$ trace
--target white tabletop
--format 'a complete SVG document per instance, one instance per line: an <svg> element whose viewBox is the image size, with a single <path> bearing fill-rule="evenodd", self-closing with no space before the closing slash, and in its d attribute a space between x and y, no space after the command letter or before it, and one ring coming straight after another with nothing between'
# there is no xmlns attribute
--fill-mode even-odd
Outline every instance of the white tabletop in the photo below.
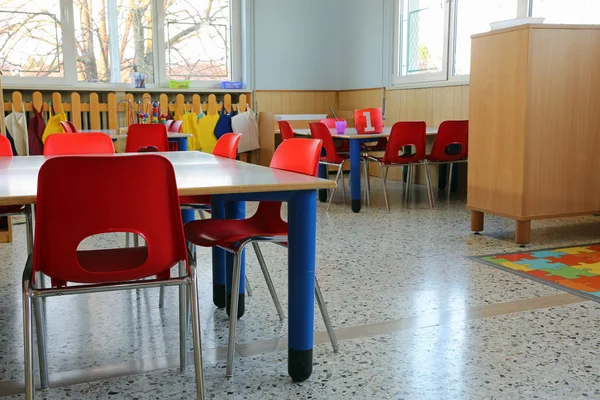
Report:
<svg viewBox="0 0 600 400"><path fill-rule="evenodd" d="M384 127L383 132L374 134L358 134L355 128L349 126L344 134L338 134L335 128L330 128L333 137L337 139L375 139L385 137L389 137L391 132L392 127ZM426 127L426 136L433 136L437 135L438 127ZM294 129L294 133L299 135L310 136L310 129Z"/></svg>
<svg viewBox="0 0 600 400"><path fill-rule="evenodd" d="M153 153L166 157L174 167L179 195L228 194L282 191L321 189L336 187L334 181L285 171L277 170L220 157L205 153L193 151L194 152L175 152ZM14 205L35 203L36 198L38 173L41 166L48 157L40 156L0 157L0 205ZM114 157L125 157L147 155L149 153L124 153L114 155Z"/></svg>
<svg viewBox="0 0 600 400"><path fill-rule="evenodd" d="M102 133L110 135L111 139L115 140L124 138L128 137L126 133L117 133L117 129L100 129L96 130L79 130L78 133ZM185 138L190 137L193 135L185 133L168 132L168 137L173 139L180 138Z"/></svg>

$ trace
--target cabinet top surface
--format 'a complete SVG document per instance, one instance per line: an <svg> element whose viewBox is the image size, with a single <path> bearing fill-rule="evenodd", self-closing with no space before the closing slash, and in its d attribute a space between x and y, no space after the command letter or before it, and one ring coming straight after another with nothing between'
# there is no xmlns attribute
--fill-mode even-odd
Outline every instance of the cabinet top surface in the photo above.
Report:
<svg viewBox="0 0 600 400"><path fill-rule="evenodd" d="M600 31L600 25L584 25L562 24L524 24L515 26L472 35L471 38L474 39L490 36L503 33L521 30L537 30L541 29L552 30L596 30Z"/></svg>

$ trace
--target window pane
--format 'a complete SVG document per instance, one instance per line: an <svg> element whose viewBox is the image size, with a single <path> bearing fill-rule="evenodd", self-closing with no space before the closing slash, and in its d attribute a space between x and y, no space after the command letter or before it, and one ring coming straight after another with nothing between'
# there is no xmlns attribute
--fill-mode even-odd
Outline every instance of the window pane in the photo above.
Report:
<svg viewBox="0 0 600 400"><path fill-rule="evenodd" d="M166 66L167 79L212 80L226 80L231 79L230 38L231 33L229 0L198 0L194 1L176 0L166 0L165 4Z"/></svg>
<svg viewBox="0 0 600 400"><path fill-rule="evenodd" d="M94 82L112 82L117 83L132 82L132 74L135 70L146 75L146 83L153 83L153 64L151 0L74 0L75 18L75 35L77 50L77 68L79 81ZM114 71L110 72L115 62Z"/></svg>
<svg viewBox="0 0 600 400"><path fill-rule="evenodd" d="M19 0L5 0L0 5L0 69L5 76L60 77L64 76L62 56L62 47L60 19L60 8L58 0L33 0L26 2Z"/></svg>
<svg viewBox="0 0 600 400"><path fill-rule="evenodd" d="M545 18L545 23L585 24L600 24L600 0L533 0L532 11L532 16Z"/></svg>
<svg viewBox="0 0 600 400"><path fill-rule="evenodd" d="M488 31L490 30L489 23L515 18L517 17L517 12L518 0L456 0L455 39L453 75L465 75L470 73L471 41L471 35Z"/></svg>
<svg viewBox="0 0 600 400"><path fill-rule="evenodd" d="M445 6L446 0L405 0L403 4L402 21L402 59L401 75L408 75L439 72L443 71L445 30Z"/></svg>

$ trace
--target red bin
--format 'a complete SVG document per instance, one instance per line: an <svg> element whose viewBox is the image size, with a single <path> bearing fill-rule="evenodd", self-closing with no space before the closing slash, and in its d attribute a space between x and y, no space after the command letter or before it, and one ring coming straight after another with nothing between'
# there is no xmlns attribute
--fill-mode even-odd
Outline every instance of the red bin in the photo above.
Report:
<svg viewBox="0 0 600 400"><path fill-rule="evenodd" d="M354 114L355 118L355 126L357 133L362 134L370 134L379 133L383 132L384 127L382 113L381 108L369 108L365 109L355 110Z"/></svg>

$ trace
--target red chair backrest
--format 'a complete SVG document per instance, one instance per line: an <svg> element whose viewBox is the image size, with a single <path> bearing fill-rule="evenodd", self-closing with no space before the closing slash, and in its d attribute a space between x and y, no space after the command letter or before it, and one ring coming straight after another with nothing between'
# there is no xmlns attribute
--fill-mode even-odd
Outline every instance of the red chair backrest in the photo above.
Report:
<svg viewBox="0 0 600 400"><path fill-rule="evenodd" d="M443 121L439 127L438 132L432 146L432 149L429 158L433 161L454 161L467 159L468 155L468 120L460 120L456 121ZM457 152L449 152L448 147L453 145L460 146L460 150Z"/></svg>
<svg viewBox="0 0 600 400"><path fill-rule="evenodd" d="M235 159L237 155L238 147L239 142L242 135L235 133L226 133L219 138L213 150L213 154L217 156Z"/></svg>
<svg viewBox="0 0 600 400"><path fill-rule="evenodd" d="M109 135L102 133L66 133L64 134L51 134L46 140L44 148L44 155L48 156L65 155L103 154L114 154L114 148L113 143Z"/></svg>
<svg viewBox="0 0 600 400"><path fill-rule="evenodd" d="M0 135L0 156L3 157L12 157L13 155L12 148L10 142L6 136Z"/></svg>
<svg viewBox="0 0 600 400"><path fill-rule="evenodd" d="M47 160L40 169L38 180L33 266L34 271L40 271L52 278L53 286L62 285L66 282L91 283L131 280L157 275L164 276L179 260L187 260L186 248L174 171L170 162L163 156L149 155L123 156L58 157ZM118 259L101 272L90 272L81 265L81 255L76 250L83 240L91 236L111 232L132 232L143 237L146 242L146 260L139 256L140 266L129 269L120 269Z"/></svg>
<svg viewBox="0 0 600 400"><path fill-rule="evenodd" d="M318 122L320 122L324 124L329 128L332 129L336 129L337 127L336 122L341 121L346 121L342 118L324 118L326 119L322 119Z"/></svg>
<svg viewBox="0 0 600 400"><path fill-rule="evenodd" d="M165 125L167 129L167 131L171 131L171 128L174 122L174 120L166 120Z"/></svg>
<svg viewBox="0 0 600 400"><path fill-rule="evenodd" d="M333 140L331 133L328 127L324 124L320 122L309 123L312 138L322 140L322 146L325 150L326 156L326 160L335 163L341 162L341 158L338 154L335 146Z"/></svg>
<svg viewBox="0 0 600 400"><path fill-rule="evenodd" d="M162 124L133 124L128 127L125 152L138 152L142 148L150 146L156 147L159 152L165 152L169 151L168 136L166 127Z"/></svg>
<svg viewBox="0 0 600 400"><path fill-rule="evenodd" d="M400 164L418 162L426 158L426 123L423 121L403 121L398 122L393 125L383 159L383 163L388 164ZM403 148L407 146L414 146L414 153L411 155L402 155Z"/></svg>
<svg viewBox="0 0 600 400"><path fill-rule="evenodd" d="M293 129L291 125L288 121L278 121L279 128L282 141L284 141L288 139L294 138L295 136Z"/></svg>
<svg viewBox="0 0 600 400"><path fill-rule="evenodd" d="M288 171L313 176L317 176L322 145L322 141L314 139L293 138L283 141L277 148L274 153L270 164L270 168ZM277 202L261 201L253 217L259 222L268 226L273 222L282 223L281 212L281 202Z"/></svg>
<svg viewBox="0 0 600 400"><path fill-rule="evenodd" d="M168 131L171 132L180 133L183 122L182 120L178 120L173 122Z"/></svg>

